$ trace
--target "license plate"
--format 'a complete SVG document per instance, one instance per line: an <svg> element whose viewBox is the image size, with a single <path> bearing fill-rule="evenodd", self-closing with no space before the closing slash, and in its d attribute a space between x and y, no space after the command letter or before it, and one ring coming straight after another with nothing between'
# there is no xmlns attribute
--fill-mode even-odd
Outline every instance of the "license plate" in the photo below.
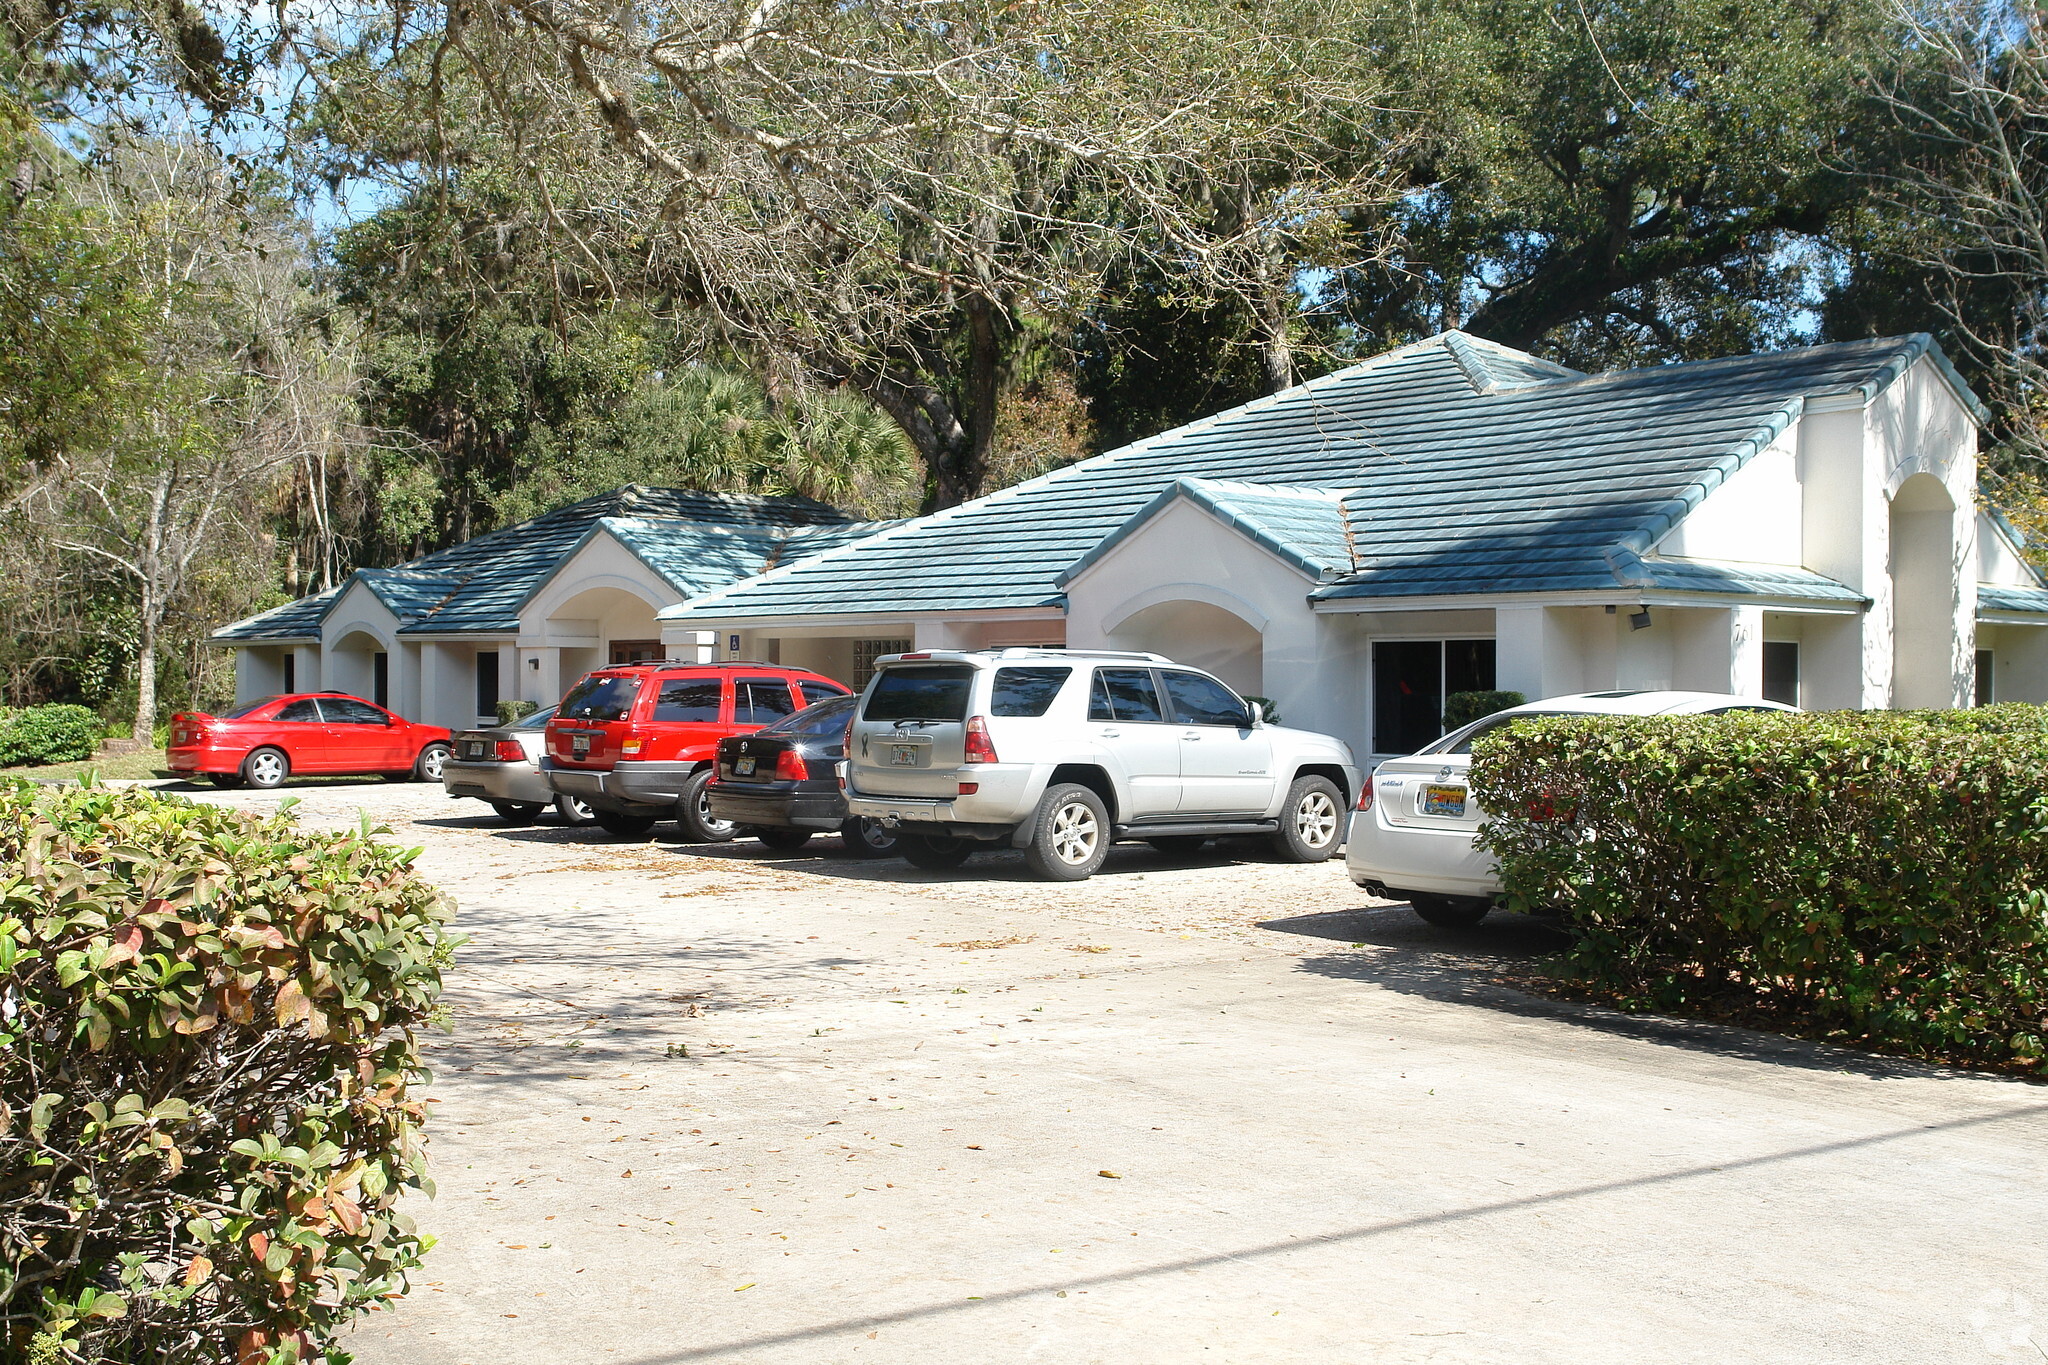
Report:
<svg viewBox="0 0 2048 1365"><path fill-rule="evenodd" d="M1462 817L1465 813L1467 796L1467 789L1460 786L1437 786L1431 785L1424 788L1421 814L1428 816Z"/></svg>
<svg viewBox="0 0 2048 1365"><path fill-rule="evenodd" d="M480 758L485 755L486 747L482 742L471 742L464 745L466 756L472 758Z"/></svg>
<svg viewBox="0 0 2048 1365"><path fill-rule="evenodd" d="M733 765L734 775L742 777L754 775L758 760L754 757L748 756L736 758Z"/></svg>
<svg viewBox="0 0 2048 1365"><path fill-rule="evenodd" d="M572 756L577 757L586 757L590 751L591 737L584 733L579 733L572 736Z"/></svg>
<svg viewBox="0 0 2048 1365"><path fill-rule="evenodd" d="M898 744L890 746L892 750L890 762L892 766L922 766L926 746L914 744Z"/></svg>

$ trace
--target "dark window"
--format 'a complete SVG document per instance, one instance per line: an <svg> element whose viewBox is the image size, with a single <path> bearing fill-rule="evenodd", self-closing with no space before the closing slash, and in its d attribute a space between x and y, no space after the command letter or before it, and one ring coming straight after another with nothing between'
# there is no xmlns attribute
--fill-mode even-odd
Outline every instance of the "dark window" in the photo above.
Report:
<svg viewBox="0 0 2048 1365"><path fill-rule="evenodd" d="M387 717L385 713L363 702L347 698L323 697L319 702L322 718L329 723L382 725L387 724Z"/></svg>
<svg viewBox="0 0 2048 1365"><path fill-rule="evenodd" d="M244 718L280 699L275 695L262 697L238 706L232 710L221 713L219 718L231 720Z"/></svg>
<svg viewBox="0 0 2048 1365"><path fill-rule="evenodd" d="M384 652L376 652L372 658L373 679L372 700L381 706L389 706L389 654Z"/></svg>
<svg viewBox="0 0 2048 1365"><path fill-rule="evenodd" d="M610 642L608 659L611 666L620 666L660 660L664 658L664 650L660 640L619 640Z"/></svg>
<svg viewBox="0 0 2048 1365"><path fill-rule="evenodd" d="M1414 754L1442 735L1443 699L1454 692L1494 690L1496 670L1496 646L1492 640L1430 640L1426 641L1379 641L1373 645L1373 752L1388 754Z"/></svg>
<svg viewBox="0 0 2048 1365"><path fill-rule="evenodd" d="M661 680L652 718L659 722L716 723L721 719L722 684L718 677L669 677Z"/></svg>
<svg viewBox="0 0 2048 1365"><path fill-rule="evenodd" d="M1993 704L1995 699L1994 672L1994 652L1985 648L1975 651L1975 705L1984 706Z"/></svg>
<svg viewBox="0 0 2048 1365"><path fill-rule="evenodd" d="M765 728L763 734L789 734L836 738L844 732L850 720L855 699L844 694L839 694L797 712Z"/></svg>
<svg viewBox="0 0 2048 1365"><path fill-rule="evenodd" d="M636 677L611 675L590 675L581 680L564 699L557 712L560 718L610 721L623 719L630 713L640 687L640 679Z"/></svg>
<svg viewBox="0 0 2048 1365"><path fill-rule="evenodd" d="M1248 706L1217 681L1199 674L1163 670L1159 675L1163 683L1175 723L1181 724L1223 726L1243 729L1252 726L1252 717Z"/></svg>
<svg viewBox="0 0 2048 1365"><path fill-rule="evenodd" d="M500 696L500 654L495 650L479 651L475 658L476 680L476 715L481 716L494 715Z"/></svg>
<svg viewBox="0 0 2048 1365"><path fill-rule="evenodd" d="M1163 718L1150 669L1104 669L1096 670L1089 719L1103 721L1164 722Z"/></svg>
<svg viewBox="0 0 2048 1365"><path fill-rule="evenodd" d="M287 694L297 691L296 682L296 651L287 650L283 658L283 692Z"/></svg>
<svg viewBox="0 0 2048 1365"><path fill-rule="evenodd" d="M820 681L800 681L797 686L806 707L817 705L832 699L848 696L846 691L834 684Z"/></svg>
<svg viewBox="0 0 2048 1365"><path fill-rule="evenodd" d="M961 665L913 666L888 666L877 673L863 711L864 720L890 722L901 720L962 721L966 718L974 669Z"/></svg>
<svg viewBox="0 0 2048 1365"><path fill-rule="evenodd" d="M1800 651L1798 643L1767 641L1762 645L1762 690L1764 699L1794 706L1798 705L1800 686Z"/></svg>
<svg viewBox="0 0 2048 1365"><path fill-rule="evenodd" d="M789 683L782 679L740 679L735 685L734 719L737 724L767 725L793 713L797 708L793 701Z"/></svg>
<svg viewBox="0 0 2048 1365"><path fill-rule="evenodd" d="M1072 672L1069 667L1007 667L996 670L992 689L991 712L996 717L1040 717L1045 714Z"/></svg>
<svg viewBox="0 0 2048 1365"><path fill-rule="evenodd" d="M1518 721L1572 713L1546 711L1532 712L1498 713L1474 723L1459 735L1450 738L1443 744L1429 747L1424 752L1463 755L1469 755L1472 751L1473 743L1480 737Z"/></svg>
<svg viewBox="0 0 2048 1365"><path fill-rule="evenodd" d="M305 699L291 703L282 709L274 719L281 722L300 723L319 723L322 717L314 700Z"/></svg>

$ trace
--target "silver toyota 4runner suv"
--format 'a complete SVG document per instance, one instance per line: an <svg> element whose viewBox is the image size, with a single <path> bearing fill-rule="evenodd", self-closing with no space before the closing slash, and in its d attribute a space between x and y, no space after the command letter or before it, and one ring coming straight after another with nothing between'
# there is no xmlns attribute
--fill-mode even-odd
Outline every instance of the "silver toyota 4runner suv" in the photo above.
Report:
<svg viewBox="0 0 2048 1365"><path fill-rule="evenodd" d="M1098 869L1115 840L1142 840L1170 853L1193 853L1211 835L1266 835L1282 860L1306 862L1331 858L1341 845L1343 818L1360 779L1348 746L1330 736L1278 727L1215 678L1154 654L1004 648L989 652L922 651L880 658L850 728L845 777L849 810L897 830L902 854L921 868L955 867L978 848L1020 847L1035 874L1060 881L1086 878Z"/></svg>

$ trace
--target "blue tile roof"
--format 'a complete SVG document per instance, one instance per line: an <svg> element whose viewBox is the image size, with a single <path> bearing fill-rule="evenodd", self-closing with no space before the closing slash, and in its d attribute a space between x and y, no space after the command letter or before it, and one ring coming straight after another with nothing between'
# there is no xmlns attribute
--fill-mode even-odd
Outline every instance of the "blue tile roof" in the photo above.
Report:
<svg viewBox="0 0 2048 1365"><path fill-rule="evenodd" d="M1313 579L1350 568L1352 562L1342 501L1346 490L1288 485L1268 485L1183 477L1166 488L1057 577L1057 585L1064 587L1167 506L1182 498L1200 506Z"/></svg>
<svg viewBox="0 0 2048 1365"><path fill-rule="evenodd" d="M1660 536L1790 423L1808 397L1849 393L1873 398L1925 355L1959 386L1928 335L1831 344L1757 356L1583 375L1453 332L1412 346L668 609L664 619L701 621L1059 606L1061 575L1182 479L1348 491L1344 504L1355 571L1319 596L1489 593L1617 586L1614 564L1647 554Z"/></svg>
<svg viewBox="0 0 2048 1365"><path fill-rule="evenodd" d="M1977 591L1978 613L2001 612L2048 614L2048 590L2040 587L2025 587L1979 583Z"/></svg>
<svg viewBox="0 0 2048 1365"><path fill-rule="evenodd" d="M229 625L211 637L217 643L318 639L321 621L350 585L359 580L401 620L400 634L507 633L517 630L519 609L564 561L596 534L610 532L685 596L702 593L762 571L785 553L785 543L830 548L895 523L858 523L837 508L803 497L754 496L630 486L599 495L390 569L360 570L340 587Z"/></svg>

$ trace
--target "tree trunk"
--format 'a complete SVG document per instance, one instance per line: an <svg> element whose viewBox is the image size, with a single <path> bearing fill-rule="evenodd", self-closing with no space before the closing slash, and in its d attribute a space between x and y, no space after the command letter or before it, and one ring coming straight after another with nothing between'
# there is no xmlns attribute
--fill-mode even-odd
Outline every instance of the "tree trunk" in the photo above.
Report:
<svg viewBox="0 0 2048 1365"><path fill-rule="evenodd" d="M160 614L154 595L146 586L143 595L137 654L135 663L138 687L135 718L131 733L134 740L146 748L152 746L157 708L157 658L159 646L159 625L157 619Z"/></svg>

